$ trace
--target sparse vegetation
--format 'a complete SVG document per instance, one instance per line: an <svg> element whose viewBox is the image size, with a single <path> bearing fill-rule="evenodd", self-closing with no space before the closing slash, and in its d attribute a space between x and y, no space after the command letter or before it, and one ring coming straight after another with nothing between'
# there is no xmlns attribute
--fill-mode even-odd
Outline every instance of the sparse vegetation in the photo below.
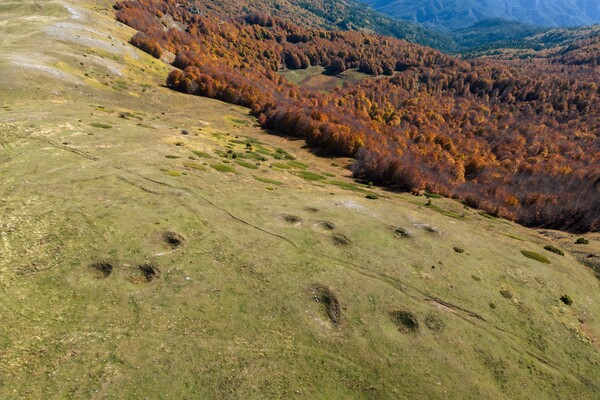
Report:
<svg viewBox="0 0 600 400"><path fill-rule="evenodd" d="M297 174L300 178L311 181L318 181L324 179L324 177L323 176L312 172L306 171L299 171Z"/></svg>
<svg viewBox="0 0 600 400"><path fill-rule="evenodd" d="M210 164L211 167L216 170L220 172L229 173L234 173L235 171L234 167L228 165L222 164Z"/></svg>
<svg viewBox="0 0 600 400"><path fill-rule="evenodd" d="M257 165L250 163L246 162L242 160L237 159L235 162L237 164L245 168L255 170L259 168Z"/></svg>
<svg viewBox="0 0 600 400"><path fill-rule="evenodd" d="M212 155L206 152L195 150L191 152L199 157L204 158L213 158Z"/></svg>
<svg viewBox="0 0 600 400"><path fill-rule="evenodd" d="M94 122L89 124L93 127L104 129L109 129L113 127L112 125L101 123Z"/></svg>
<svg viewBox="0 0 600 400"><path fill-rule="evenodd" d="M255 179L261 182L275 185L279 186L283 184L282 182L272 179L264 177L258 176L254 176Z"/></svg>
<svg viewBox="0 0 600 400"><path fill-rule="evenodd" d="M543 247L546 250L559 255L564 256L564 252L560 249L552 245L547 245Z"/></svg>

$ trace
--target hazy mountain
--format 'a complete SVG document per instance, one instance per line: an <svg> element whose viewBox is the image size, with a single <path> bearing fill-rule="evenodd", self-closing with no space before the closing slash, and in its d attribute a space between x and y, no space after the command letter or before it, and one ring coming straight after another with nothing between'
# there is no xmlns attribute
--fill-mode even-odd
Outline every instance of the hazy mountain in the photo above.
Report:
<svg viewBox="0 0 600 400"><path fill-rule="evenodd" d="M523 23L547 26L567 26L588 25L600 22L600 3L596 0L362 0L377 10L400 19L413 21L437 26L452 30L463 28L482 20L493 18L499 18L518 21Z"/></svg>

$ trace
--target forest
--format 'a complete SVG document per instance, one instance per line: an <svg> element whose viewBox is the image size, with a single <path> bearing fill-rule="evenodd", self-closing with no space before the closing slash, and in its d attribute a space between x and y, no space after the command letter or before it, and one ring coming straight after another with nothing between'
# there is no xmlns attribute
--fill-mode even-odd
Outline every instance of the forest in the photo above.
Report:
<svg viewBox="0 0 600 400"><path fill-rule="evenodd" d="M175 54L174 69L166 80L169 88L190 94L204 96L247 107L264 128L282 134L299 137L334 154L356 158L352 170L356 178L399 190L414 191L425 190L461 200L467 205L530 226L580 231L600 230L600 142L598 40L583 41L555 57L512 61L476 59L468 61L446 55L436 50L390 37L355 31L335 31L296 24L264 13L251 13L230 17L203 12L175 0L128 0L116 3L117 19L139 31L131 40L132 44L159 58L167 51ZM332 75L353 67L376 78L364 79L329 92L306 89L290 83L277 72L283 68L300 69L321 65Z"/></svg>

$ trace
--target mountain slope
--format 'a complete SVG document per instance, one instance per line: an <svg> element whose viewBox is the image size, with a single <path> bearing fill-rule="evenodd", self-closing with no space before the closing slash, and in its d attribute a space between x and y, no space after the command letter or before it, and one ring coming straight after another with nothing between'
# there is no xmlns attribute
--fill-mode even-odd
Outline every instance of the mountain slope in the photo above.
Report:
<svg viewBox="0 0 600 400"><path fill-rule="evenodd" d="M163 86L170 67L127 44L134 31L115 21L111 1L38 1L5 2L0 9L0 87L0 131L0 399L94 398L335 399L594 398L598 392L600 320L599 281L592 270L600 259L600 235L586 234L589 244L574 244L577 237L559 232L538 232L480 213L454 201L390 193L351 181L347 158L319 158L305 149L303 142L265 133L245 108L170 91ZM550 244L567 251L564 256L543 249ZM582 256L590 268L577 262Z"/></svg>
<svg viewBox="0 0 600 400"><path fill-rule="evenodd" d="M445 51L455 51L455 45L451 38L437 31L431 30L413 22L396 20L375 11L356 0L344 0L340 1L332 0L286 0L275 2L264 0L222 0L217 3L192 0L186 0L180 5L190 8L200 15L217 15L225 19L235 16L253 12L266 13L273 16L288 19L303 26L308 26L321 28L363 31L392 36L439 49Z"/></svg>
<svg viewBox="0 0 600 400"><path fill-rule="evenodd" d="M600 3L595 0L546 0L542 1L534 0L519 1L515 0L500 1L496 0L468 0L464 1L452 0L438 0L434 1L416 0L363 0L375 9L395 18L423 23L444 28L448 30L460 29L486 19L499 18L518 21L522 23L546 26L565 26L588 25L600 22Z"/></svg>

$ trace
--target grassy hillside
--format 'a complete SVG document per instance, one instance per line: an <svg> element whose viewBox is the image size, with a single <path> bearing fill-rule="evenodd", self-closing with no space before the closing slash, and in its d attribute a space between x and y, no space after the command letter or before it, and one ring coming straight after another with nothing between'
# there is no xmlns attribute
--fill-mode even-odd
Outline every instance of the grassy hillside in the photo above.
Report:
<svg viewBox="0 0 600 400"><path fill-rule="evenodd" d="M127 44L134 31L115 21L111 1L25 1L0 4L0 110L0 376L0 399L107 398L295 398L299 399L494 398L594 398L600 389L600 280L593 274L600 256L600 235L584 235L588 244L573 244L577 238L560 232L537 232L472 210L450 200L385 192L351 181L347 159L317 157L300 142L260 131L246 109L211 100L172 92L162 86L170 67ZM562 256L543 247L551 245L566 252Z"/></svg>

